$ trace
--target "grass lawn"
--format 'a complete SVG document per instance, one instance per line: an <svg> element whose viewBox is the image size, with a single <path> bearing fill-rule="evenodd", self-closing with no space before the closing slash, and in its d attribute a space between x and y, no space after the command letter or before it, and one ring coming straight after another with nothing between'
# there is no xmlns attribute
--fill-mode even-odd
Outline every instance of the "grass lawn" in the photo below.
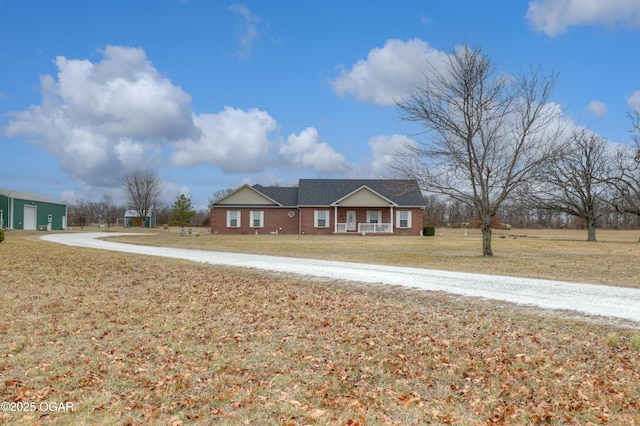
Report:
<svg viewBox="0 0 640 426"><path fill-rule="evenodd" d="M0 245L0 402L0 423L25 425L140 424L380 425L395 424L640 424L640 330L576 319L507 304L391 287L369 286L274 275L173 260L63 246L37 240L38 233L11 231ZM575 281L600 282L637 286L638 235L598 234L602 242L590 244L565 235L536 235L500 238L496 231L493 259L481 258L479 235L446 235L429 238L337 238L282 236L215 236L186 237L158 229L159 233L142 238L156 243L349 260L534 276L541 274ZM588 262L596 262L616 277L598 272ZM73 411L52 411L57 408L71 402ZM579 272L584 265L593 273ZM422 253L414 262L406 259Z"/></svg>

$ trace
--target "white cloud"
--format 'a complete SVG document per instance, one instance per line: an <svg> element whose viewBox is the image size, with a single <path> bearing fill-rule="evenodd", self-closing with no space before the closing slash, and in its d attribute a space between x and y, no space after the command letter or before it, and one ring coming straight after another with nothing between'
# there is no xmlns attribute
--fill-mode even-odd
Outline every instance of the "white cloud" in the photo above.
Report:
<svg viewBox="0 0 640 426"><path fill-rule="evenodd" d="M186 198L191 198L191 193L190 189L188 185L184 185L179 188L179 194L184 194Z"/></svg>
<svg viewBox="0 0 640 426"><path fill-rule="evenodd" d="M599 101L593 100L588 104L588 108L591 113L598 117L605 117L607 114L607 105L604 103Z"/></svg>
<svg viewBox="0 0 640 426"><path fill-rule="evenodd" d="M172 154L172 161L174 165L181 167L191 167L198 164L209 163L217 166L225 172L253 172L261 170L267 163L271 143L267 135L278 129L277 123L268 113L254 108L247 111L226 107L223 111L217 114L203 114L194 116L194 122L201 132L197 138L181 140L175 143L177 151Z"/></svg>
<svg viewBox="0 0 640 426"><path fill-rule="evenodd" d="M87 60L75 60L59 57L55 60L58 70L57 78L47 74L41 78L42 103L23 111L12 113L12 118L3 133L9 137L25 137L29 141L59 158L61 170L83 185L103 187L119 183L124 173L142 167L157 168L165 162L164 152L175 150L171 155L174 166L187 167L207 163L217 166L225 172L245 172L261 170L267 163L272 144L267 135L278 129L277 123L268 113L255 109L245 111L228 107L219 113L195 115L190 106L191 97L157 72L141 49L107 46L99 63L93 63Z"/></svg>
<svg viewBox="0 0 640 426"><path fill-rule="evenodd" d="M629 97L627 101L629 106L635 111L635 112L640 113L640 91L636 91L633 95Z"/></svg>
<svg viewBox="0 0 640 426"><path fill-rule="evenodd" d="M394 172L389 166L393 164L399 154L400 155L406 152L408 147L416 147L417 143L412 139L407 136L397 135L388 135L372 137L369 141L369 145L373 158L371 162L371 169L374 176L380 177L384 177Z"/></svg>
<svg viewBox="0 0 640 426"><path fill-rule="evenodd" d="M370 175L375 178L387 177L392 176L396 173L391 166L393 165L397 158L397 156L407 152L407 147L416 147L417 143L407 136L396 134L391 135L383 135L374 137L370 139L368 144L371 150L372 158L370 162Z"/></svg>
<svg viewBox="0 0 640 426"><path fill-rule="evenodd" d="M340 175L348 172L351 167L348 161L343 155L338 153L327 143L322 141L316 129L310 127L305 129L298 135L293 133L288 136L287 140L280 145L279 149L279 153L283 161L287 164L296 169L310 169L320 174L327 175Z"/></svg>
<svg viewBox="0 0 640 426"><path fill-rule="evenodd" d="M236 53L239 58L248 58L251 54L253 46L259 39L261 35L258 25L260 22L260 18L256 15L249 11L245 4L233 4L228 7L228 10L242 18L240 23L237 28L237 33L236 35L239 46L239 48Z"/></svg>
<svg viewBox="0 0 640 426"><path fill-rule="evenodd" d="M99 192L118 186L125 173L142 168L156 169L167 164L185 168L209 163L228 173L259 173L270 167L329 175L344 174L353 169L346 158L321 139L315 128L307 128L298 135L292 134L285 140L277 136L271 140L272 133L279 131L278 122L266 112L255 108L247 110L228 107L217 113L195 114L190 107L191 97L156 70L141 49L113 46L107 46L98 62L60 57L55 60L58 71L56 75L41 76L41 103L11 114L8 125L2 129L5 136L12 138L23 138L58 158L60 169L83 188L81 196L92 189Z"/></svg>
<svg viewBox="0 0 640 426"><path fill-rule="evenodd" d="M413 39L406 42L396 39L391 39L386 42L384 47L372 49L369 53L366 60L360 60L348 71L342 70L340 76L330 81L331 86L337 95L343 96L348 94L363 102L369 102L381 105L395 105L395 99L399 99L409 91L416 80L421 78L428 62L437 66L447 58L447 54L432 48L425 42L419 39Z"/></svg>
<svg viewBox="0 0 640 426"><path fill-rule="evenodd" d="M191 198L191 193L189 185L184 185L180 186L178 183L174 182L166 181L162 181L162 190L160 196L160 200L166 204L171 207L175 202L177 198L180 194L184 194L187 198ZM191 200L192 202L195 200Z"/></svg>
<svg viewBox="0 0 640 426"><path fill-rule="evenodd" d="M70 204L76 201L77 197L75 191L71 190L63 190L59 199L64 202Z"/></svg>
<svg viewBox="0 0 640 426"><path fill-rule="evenodd" d="M635 0L535 0L529 3L526 18L534 29L551 37L566 33L569 27L585 25L603 25L611 27L616 26L627 28L640 28L640 2Z"/></svg>
<svg viewBox="0 0 640 426"><path fill-rule="evenodd" d="M104 59L95 65L87 60L70 60L59 56L55 62L58 68L58 82L55 93L69 110L67 114L76 123L99 128L103 134L111 136L133 136L139 138L174 138L183 136L193 130L190 107L191 97L158 73L148 60L143 50L109 45L103 52Z"/></svg>
<svg viewBox="0 0 640 426"><path fill-rule="evenodd" d="M12 113L12 119L4 130L8 137L26 136L28 141L57 156L62 170L81 183L100 186L119 181L123 173L143 164L148 167L161 163L161 144L168 140L187 137L198 133L193 123L189 96L155 70L141 49L109 46L103 52L103 58L98 64L85 60L72 60L62 57L56 58L55 63L58 68L57 80L49 74L41 77L42 104L33 106L24 111Z"/></svg>

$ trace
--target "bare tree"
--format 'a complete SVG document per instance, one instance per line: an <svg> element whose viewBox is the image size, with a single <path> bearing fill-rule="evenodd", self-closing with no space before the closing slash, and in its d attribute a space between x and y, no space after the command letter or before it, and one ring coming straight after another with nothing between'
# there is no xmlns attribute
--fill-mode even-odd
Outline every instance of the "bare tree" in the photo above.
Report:
<svg viewBox="0 0 640 426"><path fill-rule="evenodd" d="M610 212L609 195L609 188L607 181L609 161L608 154L608 142L603 138L584 129L573 131L563 146L563 149L558 158L538 169L534 189L529 195L532 205L542 209L564 213L579 218L587 225L587 241L596 242L596 221Z"/></svg>
<svg viewBox="0 0 640 426"><path fill-rule="evenodd" d="M116 206L111 195L104 193L101 201L97 203L97 208L99 222L106 223L108 229L109 227L117 222L117 218L122 217L124 212L124 208Z"/></svg>
<svg viewBox="0 0 640 426"><path fill-rule="evenodd" d="M636 111L632 112L634 113L629 113L629 119L630 117L632 123L632 127L631 131L632 133L632 137L636 144L636 145L640 146L640 112Z"/></svg>
<svg viewBox="0 0 640 426"><path fill-rule="evenodd" d="M634 148L626 147L619 147L615 155L615 174L609 179L616 191L616 195L614 201L614 205L617 211L624 214L628 213L640 215L640 145Z"/></svg>
<svg viewBox="0 0 640 426"><path fill-rule="evenodd" d="M154 209L156 213L156 219L157 223L168 224L171 219L171 211L170 207L167 203L159 202Z"/></svg>
<svg viewBox="0 0 640 426"><path fill-rule="evenodd" d="M640 114L636 111L634 115L630 114L632 125L632 137L635 142L635 147L623 146L619 146L615 153L613 164L613 169L609 181L615 194L612 202L617 212L624 214L631 214L640 217Z"/></svg>
<svg viewBox="0 0 640 426"><path fill-rule="evenodd" d="M80 229L83 230L85 226L91 224L95 218L94 206L89 202L85 201L84 198L76 201L68 206L68 223L73 225L80 226Z"/></svg>
<svg viewBox="0 0 640 426"><path fill-rule="evenodd" d="M523 183L533 175L537 168L553 158L560 129L555 125L559 114L557 108L550 105L550 100L557 78L557 74L543 75L538 68L516 76L498 75L492 59L479 48L463 47L449 53L445 71L439 71L435 64L429 63L422 84L416 84L408 96L397 103L401 119L421 124L430 138L416 146L407 145L405 154L398 154L397 171L415 176L425 191L447 195L473 208L482 225L482 253L486 256L493 255L491 244L491 222L502 202Z"/></svg>
<svg viewBox="0 0 640 426"><path fill-rule="evenodd" d="M162 188L160 179L153 171L146 170L142 171L136 171L128 174L124 177L123 181L128 199L128 206L136 211L140 218L144 221L148 214L157 207L159 198Z"/></svg>

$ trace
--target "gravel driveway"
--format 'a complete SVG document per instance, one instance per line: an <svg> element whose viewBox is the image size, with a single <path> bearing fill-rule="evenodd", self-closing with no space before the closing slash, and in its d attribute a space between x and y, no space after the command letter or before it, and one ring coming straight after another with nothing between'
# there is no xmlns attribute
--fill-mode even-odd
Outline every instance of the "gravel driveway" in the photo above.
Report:
<svg viewBox="0 0 640 426"><path fill-rule="evenodd" d="M361 282L403 286L432 291L442 291L454 294L492 299L548 309L576 311L584 314L632 321L636 327L640 327L640 289L635 289L534 279L453 272L412 268L307 259L297 259L284 257L136 245L100 240L104 233L63 233L43 236L43 240L75 246L182 259L212 264L252 268L263 270ZM132 234L108 233L108 237Z"/></svg>

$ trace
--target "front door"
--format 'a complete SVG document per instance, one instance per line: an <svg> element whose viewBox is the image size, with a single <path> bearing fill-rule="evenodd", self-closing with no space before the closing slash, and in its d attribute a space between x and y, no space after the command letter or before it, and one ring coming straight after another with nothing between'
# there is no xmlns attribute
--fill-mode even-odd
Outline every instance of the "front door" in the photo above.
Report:
<svg viewBox="0 0 640 426"><path fill-rule="evenodd" d="M346 213L346 230L349 231L355 231L356 229L356 211L352 210L348 210Z"/></svg>

